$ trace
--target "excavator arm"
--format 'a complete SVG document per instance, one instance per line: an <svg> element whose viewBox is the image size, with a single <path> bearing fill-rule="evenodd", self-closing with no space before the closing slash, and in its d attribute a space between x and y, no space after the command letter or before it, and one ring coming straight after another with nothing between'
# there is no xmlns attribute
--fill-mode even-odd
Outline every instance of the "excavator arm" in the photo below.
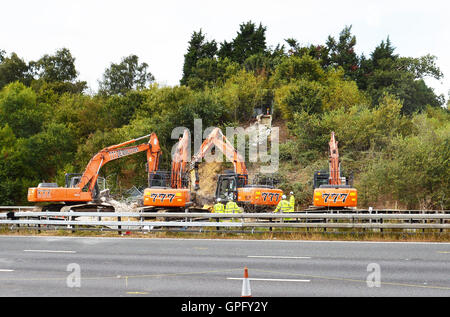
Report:
<svg viewBox="0 0 450 317"><path fill-rule="evenodd" d="M183 134L183 137L180 138L174 153L173 152L171 175L171 188L184 188L188 186L185 181L187 170L187 166L189 159L189 151L188 151L190 144L190 139L189 130L186 129Z"/></svg>
<svg viewBox="0 0 450 317"><path fill-rule="evenodd" d="M115 145L104 148L93 157L88 164L77 186L81 189L88 185L89 192L93 190L95 185L101 168L109 162L127 156L146 151L147 153L147 161L149 165L149 171L157 169L159 161L160 150L159 143L155 133L147 135ZM149 142L134 146L124 147L125 146L134 143L150 136Z"/></svg>
<svg viewBox="0 0 450 317"><path fill-rule="evenodd" d="M335 138L335 133L333 132L332 131L331 136L329 143L329 149L330 153L329 162L329 169L330 173L329 178L329 184L332 185L341 185L340 169L340 165L338 147L338 143Z"/></svg>
<svg viewBox="0 0 450 317"><path fill-rule="evenodd" d="M233 162L234 168L236 174L244 175L248 175L248 172L244 162L244 160L234 147L229 141L223 134L219 128L215 128L208 136L202 144L199 150L193 157L190 164L190 170L194 169L196 163L200 162L203 158L213 146L222 151L229 161Z"/></svg>
<svg viewBox="0 0 450 317"><path fill-rule="evenodd" d="M93 200L92 194L94 190L99 174L101 168L108 162L137 153L147 151L147 160L149 167L149 173L157 169L159 162L159 158L161 150L159 144L156 134L153 133L148 135L144 136L115 145L104 148L93 157L88 164L78 183L73 188L59 187L55 184L51 186L40 186L36 188L29 188L28 193L28 200L35 202L57 202L55 201L67 202L71 201L88 202ZM147 137L150 137L149 142L133 146L125 147Z"/></svg>

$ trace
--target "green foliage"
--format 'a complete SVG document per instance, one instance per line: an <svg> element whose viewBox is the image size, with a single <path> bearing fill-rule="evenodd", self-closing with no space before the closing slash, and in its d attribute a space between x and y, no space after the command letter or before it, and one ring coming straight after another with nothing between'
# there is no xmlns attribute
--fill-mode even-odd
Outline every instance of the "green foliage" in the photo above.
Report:
<svg viewBox="0 0 450 317"><path fill-rule="evenodd" d="M277 84L289 83L291 81L301 80L312 81L320 81L324 79L325 73L321 66L319 62L308 55L300 57L294 55L289 57L285 57L281 62L276 68L275 73L273 77L273 81Z"/></svg>
<svg viewBox="0 0 450 317"><path fill-rule="evenodd" d="M67 48L63 48L56 51L55 55L45 55L40 59L36 62L32 62L31 66L39 78L47 82L71 82L75 80L78 74L75 67L75 59Z"/></svg>
<svg viewBox="0 0 450 317"><path fill-rule="evenodd" d="M179 83L186 86L191 79L199 77L202 78L201 74L197 73L201 73L203 72L197 69L201 69L215 68L214 66L216 61L214 58L217 53L217 44L214 40L210 42L205 41L205 36L202 32L202 29L198 32L193 32L189 45L187 52L184 56L183 75ZM214 74L217 70L206 72L209 74L205 79L209 79L216 78Z"/></svg>
<svg viewBox="0 0 450 317"><path fill-rule="evenodd" d="M6 57L5 58L6 54L0 56L0 89L1 89L8 84L17 81L19 81L25 84L29 84L32 79L29 66L15 53L11 53L10 57ZM5 53L4 51L0 51L1 52Z"/></svg>
<svg viewBox="0 0 450 317"><path fill-rule="evenodd" d="M155 79L151 73L147 71L148 64L144 63L139 63L139 58L135 55L129 55L131 56L124 57L119 64L111 63L110 67L105 70L102 81L99 82L99 90L101 94L112 95L118 94L123 95L133 89L143 89Z"/></svg>
<svg viewBox="0 0 450 317"><path fill-rule="evenodd" d="M392 139L386 151L373 160L361 177L361 183L365 186L363 199L365 203L382 199L389 199L396 200L406 205L410 208L436 209L450 209L450 161L450 123L448 115L445 121L435 118L429 118L424 114L416 116L413 120L417 133L409 136L397 136Z"/></svg>
<svg viewBox="0 0 450 317"><path fill-rule="evenodd" d="M351 30L352 26L347 26L339 33L339 40L334 39L333 37L329 36L326 44L328 48L329 56L329 65L334 66L338 66L342 67L345 71L346 76L354 80L357 72L359 60L355 52L356 41L356 37L351 34Z"/></svg>
<svg viewBox="0 0 450 317"><path fill-rule="evenodd" d="M332 131L336 132L339 142L339 148L342 153L358 151L368 151L369 149L380 150L386 146L391 138L397 135L407 135L412 128L409 120L401 115L401 109L402 105L399 101L388 95L386 95L378 107L373 109L365 105L355 106L348 109L342 108L329 111L322 114L309 114L305 111L294 114L294 120L289 125L291 130L297 138L299 151L310 150L314 150L323 152L327 151L329 138Z"/></svg>
<svg viewBox="0 0 450 317"><path fill-rule="evenodd" d="M37 102L37 98L35 92L21 83L16 82L8 85L0 92L0 125L8 124L17 137L28 137L39 132L41 129L43 120L49 115L46 105Z"/></svg>
<svg viewBox="0 0 450 317"><path fill-rule="evenodd" d="M261 107L265 99L266 95L267 82L266 82L264 77L255 75L244 70L241 70L240 72L230 77L219 90L220 96L232 117L235 122L243 122L252 118L255 107Z"/></svg>
<svg viewBox="0 0 450 317"><path fill-rule="evenodd" d="M276 106L280 108L281 113L286 120L292 119L293 114L302 112L311 113L321 113L323 104L322 99L324 87L318 82L302 79L283 86L275 91L275 98Z"/></svg>
<svg viewBox="0 0 450 317"><path fill-rule="evenodd" d="M343 29L337 38L329 36L326 43L302 45L292 37L285 40L286 46L278 44L273 48L266 44L266 27L249 21L240 25L235 37L229 41L207 40L202 30L193 33L184 56L183 74L178 87L160 87L155 83L146 63L140 63L137 55L130 55L105 70L98 93L85 94L86 82L78 81L73 57L66 47L28 64L14 53L0 52L0 204L26 204L27 188L46 180L64 184L64 173L82 172L93 155L105 147L155 132L162 146L161 169L170 169L171 151L179 136L172 137L173 128L185 127L193 131L195 119L202 119L203 130L208 127L246 126L260 109L272 108L275 126L280 126L280 162L281 188L286 191L295 191L297 205L311 205L313 172L328 167L328 143L331 131L336 132L343 171L353 171L360 206L379 205L389 207L395 202L415 208L449 208L449 110L441 107L444 102L443 96L437 96L424 80L428 77L439 79L443 77L433 55L414 58L397 55L389 37L381 42L368 56L356 56L356 38L351 32L351 26ZM108 163L100 172L118 195L132 186L146 186L145 153ZM249 169L258 168L257 163L248 164Z"/></svg>
<svg viewBox="0 0 450 317"><path fill-rule="evenodd" d="M219 57L223 58L227 57L240 64L244 63L245 60L251 56L257 54L264 53L266 49L266 35L265 37L266 28L260 23L258 27L251 21L241 24L235 38L230 42L225 41L220 44L220 48L218 52Z"/></svg>

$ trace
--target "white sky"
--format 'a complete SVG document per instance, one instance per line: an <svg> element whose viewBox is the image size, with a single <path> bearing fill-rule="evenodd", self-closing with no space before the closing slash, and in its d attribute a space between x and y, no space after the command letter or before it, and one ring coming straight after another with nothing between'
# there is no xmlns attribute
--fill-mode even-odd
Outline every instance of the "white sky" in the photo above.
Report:
<svg viewBox="0 0 450 317"><path fill-rule="evenodd" d="M320 1L288 0L229 0L225 1L189 0L140 1L136 0L119 1L115 0L42 0L38 1L16 0L12 1L0 0L0 48L8 53L15 52L27 62L38 59L45 54L54 54L58 48L67 47L76 59L75 64L79 74L79 79L87 81L90 88L96 91L105 69L112 63L119 63L122 57L136 54L141 62L149 64L149 71L156 77L156 81L164 85L178 85L182 75L182 69L187 46L193 31L203 30L209 40L214 39L219 43L235 37L241 23L250 21L267 27L266 36L268 45L273 47L280 43L285 45L284 38L295 38L302 44L324 44L329 34L336 38L346 25L352 25L352 32L357 38L357 53L368 56L378 44L389 36L397 54L404 56L418 57L429 53L438 57L437 64L445 75L442 81L431 79L426 81L439 94L444 94L447 100L450 87L450 2L442 0L415 1L391 0L324 0Z"/></svg>

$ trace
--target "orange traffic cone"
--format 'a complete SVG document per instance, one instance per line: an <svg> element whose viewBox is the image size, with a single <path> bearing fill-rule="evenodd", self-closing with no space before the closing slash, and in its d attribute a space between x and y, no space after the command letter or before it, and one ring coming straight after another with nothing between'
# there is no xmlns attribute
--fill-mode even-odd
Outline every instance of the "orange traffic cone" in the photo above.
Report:
<svg viewBox="0 0 450 317"><path fill-rule="evenodd" d="M242 293L241 297L251 297L251 293L250 284L248 277L248 270L246 266L244 269L244 276L242 288Z"/></svg>

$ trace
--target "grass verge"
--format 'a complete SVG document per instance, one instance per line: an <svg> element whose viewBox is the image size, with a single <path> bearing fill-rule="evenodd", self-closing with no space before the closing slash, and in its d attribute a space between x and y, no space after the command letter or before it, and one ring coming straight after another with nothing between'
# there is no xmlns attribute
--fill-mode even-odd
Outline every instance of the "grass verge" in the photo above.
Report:
<svg viewBox="0 0 450 317"><path fill-rule="evenodd" d="M336 231L304 230L300 229L287 231L274 229L273 231L268 230L253 231L226 231L222 230L218 231L214 229L203 231L190 231L186 230L170 231L151 231L147 232L122 230L120 234L115 230L107 230L100 228L77 228L76 232L70 229L52 228L40 228L39 231L34 228L18 228L0 227L0 235L19 236L63 236L86 237L104 237L163 238L228 239L269 240L302 240L325 241L329 240L338 241L383 241L388 242L392 241L427 242L450 242L450 232L426 231L418 230L414 232L398 232L394 231L390 232L362 231L358 232L346 231Z"/></svg>

